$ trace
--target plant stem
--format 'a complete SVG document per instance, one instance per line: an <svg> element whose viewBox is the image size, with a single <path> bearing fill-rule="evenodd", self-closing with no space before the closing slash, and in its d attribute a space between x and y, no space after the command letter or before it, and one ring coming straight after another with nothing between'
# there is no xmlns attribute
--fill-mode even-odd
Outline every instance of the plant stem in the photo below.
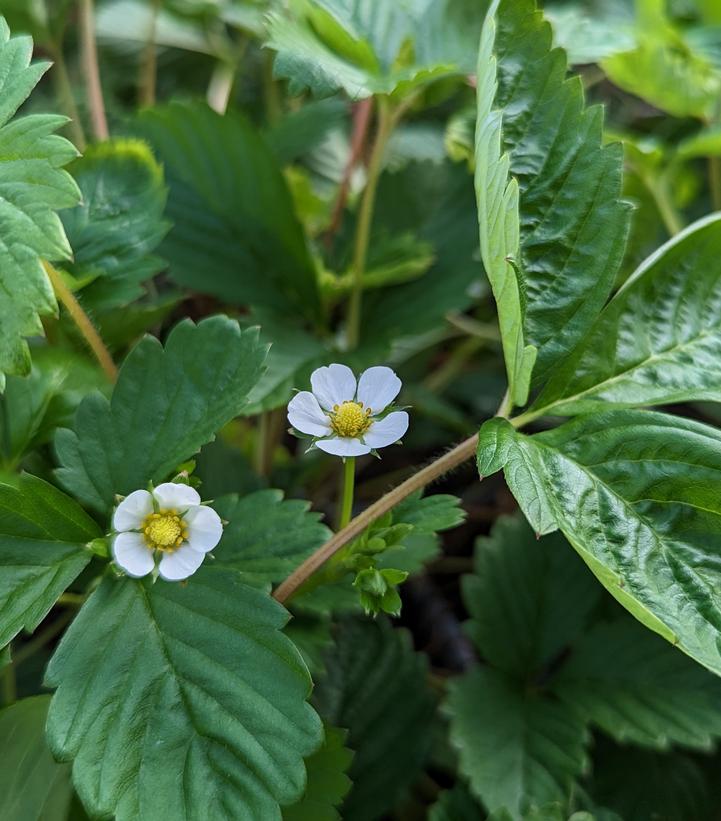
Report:
<svg viewBox="0 0 721 821"><path fill-rule="evenodd" d="M339 515L338 530L345 528L351 520L354 495L355 473L355 457L349 457L344 460L343 468L342 491L339 510Z"/></svg>
<svg viewBox="0 0 721 821"><path fill-rule="evenodd" d="M96 329L74 295L65 283L60 273L47 261L43 261L43 265L59 302L63 305L75 323L78 329L109 379L114 383L117 379L118 371L109 352Z"/></svg>
<svg viewBox="0 0 721 821"><path fill-rule="evenodd" d="M373 522L414 492L424 487L473 456L477 448L478 434L474 434L441 457L414 474L400 485L392 490L353 519L341 530L299 566L276 590L273 595L281 603L287 600L302 583L344 546L359 535Z"/></svg>
<svg viewBox="0 0 721 821"><path fill-rule="evenodd" d="M57 94L61 105L70 121L67 126L72 141L80 152L84 151L87 143L79 113L72 89L62 48L62 44L59 44L51 50L54 63L52 74Z"/></svg>
<svg viewBox="0 0 721 821"><path fill-rule="evenodd" d="M708 158L709 174L709 179L712 202L714 210L721 210L721 159L717 156L713 156Z"/></svg>
<svg viewBox="0 0 721 821"><path fill-rule="evenodd" d="M226 113L235 80L235 76L237 68L236 64L226 60L219 60L214 69L208 87L206 94L206 99L209 106L218 113L222 115Z"/></svg>
<svg viewBox="0 0 721 821"><path fill-rule="evenodd" d="M14 659L7 667L0 671L0 676L2 679L2 698L3 706L8 706L14 703L17 698L17 690L15 664Z"/></svg>
<svg viewBox="0 0 721 821"><path fill-rule="evenodd" d="M12 659L12 666L16 668L57 636L70 622L76 614L73 610L69 610L61 615L43 630L34 635L29 641L15 652Z"/></svg>
<svg viewBox="0 0 721 821"><path fill-rule="evenodd" d="M330 223L325 236L325 243L327 248L331 248L335 235L340 227L349 192L353 171L361 157L366 141L372 108L372 98L367 98L357 103L353 113L353 128L349 155L338 191Z"/></svg>
<svg viewBox="0 0 721 821"><path fill-rule="evenodd" d="M273 69L274 57L271 51L265 51L263 66L263 93L265 110L267 122L270 126L278 121L282 113L282 108L277 84L273 75Z"/></svg>
<svg viewBox="0 0 721 821"><path fill-rule="evenodd" d="M347 328L347 345L350 350L356 348L359 343L362 306L363 282L376 193L386 146L396 120L386 99L378 97L378 126L368 166L366 186L361 201L355 235L352 266L354 280L348 309Z"/></svg>
<svg viewBox="0 0 721 821"><path fill-rule="evenodd" d="M654 199L665 226L670 236L673 236L680 232L684 227L682 218L673 204L668 189L668 184L663 177L657 180L648 180L646 183Z"/></svg>
<svg viewBox="0 0 721 821"><path fill-rule="evenodd" d="M80 35L82 46L83 66L86 82L88 101L94 138L99 141L108 140L109 134L101 85L95 34L94 11L94 0L80 0Z"/></svg>
<svg viewBox="0 0 721 821"><path fill-rule="evenodd" d="M155 36L158 16L162 5L162 0L153 0L151 10L150 27L141 62L139 89L139 100L140 106L151 106L155 104L156 98L157 70L157 52L155 42Z"/></svg>

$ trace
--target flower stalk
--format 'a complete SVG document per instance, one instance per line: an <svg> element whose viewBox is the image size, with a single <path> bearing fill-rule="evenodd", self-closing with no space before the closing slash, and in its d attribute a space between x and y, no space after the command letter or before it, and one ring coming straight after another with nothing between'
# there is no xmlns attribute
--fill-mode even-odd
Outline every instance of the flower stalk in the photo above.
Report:
<svg viewBox="0 0 721 821"><path fill-rule="evenodd" d="M355 478L355 457L349 457L344 460L343 468L342 487L342 492L340 502L338 529L341 530L347 526L351 519L353 506Z"/></svg>
<svg viewBox="0 0 721 821"><path fill-rule="evenodd" d="M109 139L109 133L100 77L95 31L94 10L94 0L81 0L80 9L80 34L82 46L83 72L85 76L88 100L94 138L100 142Z"/></svg>

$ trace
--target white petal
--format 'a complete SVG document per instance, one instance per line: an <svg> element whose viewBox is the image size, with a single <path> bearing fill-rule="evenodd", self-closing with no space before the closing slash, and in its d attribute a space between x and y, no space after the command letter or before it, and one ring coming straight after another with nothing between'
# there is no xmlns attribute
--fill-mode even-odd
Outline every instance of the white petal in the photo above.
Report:
<svg viewBox="0 0 721 821"><path fill-rule="evenodd" d="M401 381L391 368L383 366L375 366L365 370L359 378L357 399L366 407L370 407L373 414L377 414L384 410L398 395L402 385Z"/></svg>
<svg viewBox="0 0 721 821"><path fill-rule="evenodd" d="M201 500L197 491L188 485L168 482L159 485L153 490L153 494L161 509L170 509L185 510L191 506L198 505Z"/></svg>
<svg viewBox="0 0 721 821"><path fill-rule="evenodd" d="M374 449L381 448L392 444L401 439L408 429L409 421L408 413L404 411L397 411L391 413L383 419L373 422L368 430L363 437L365 443Z"/></svg>
<svg viewBox="0 0 721 821"><path fill-rule="evenodd" d="M288 404L288 419L293 428L303 433L315 436L327 436L330 432L330 426L328 417L322 410L314 394L308 391L302 391L295 395Z"/></svg>
<svg viewBox="0 0 721 821"><path fill-rule="evenodd" d="M164 554L159 564L159 574L165 581L179 581L187 578L191 575L201 566L205 554L192 549L187 543L172 553L168 553Z"/></svg>
<svg viewBox="0 0 721 821"><path fill-rule="evenodd" d="M136 490L131 493L120 502L113 516L112 525L113 529L118 532L140 529L145 517L153 512L152 495L146 490Z"/></svg>
<svg viewBox="0 0 721 821"><path fill-rule="evenodd" d="M332 410L334 406L354 399L356 390L356 379L351 369L338 363L316 369L311 375L311 384L313 392L321 406L326 410Z"/></svg>
<svg viewBox="0 0 721 821"><path fill-rule="evenodd" d="M371 447L354 438L336 437L326 439L318 440L315 444L318 448L329 454L347 457L364 455L370 453Z"/></svg>
<svg viewBox="0 0 721 821"><path fill-rule="evenodd" d="M137 578L147 575L153 570L154 562L152 551L147 547L142 536L137 533L120 533L113 539L112 550L115 561L128 575Z"/></svg>
<svg viewBox="0 0 721 821"><path fill-rule="evenodd" d="M194 550L204 553L213 549L221 539L223 531L223 526L219 515L211 508L203 506L198 506L190 509L184 518L188 526L188 544Z"/></svg>

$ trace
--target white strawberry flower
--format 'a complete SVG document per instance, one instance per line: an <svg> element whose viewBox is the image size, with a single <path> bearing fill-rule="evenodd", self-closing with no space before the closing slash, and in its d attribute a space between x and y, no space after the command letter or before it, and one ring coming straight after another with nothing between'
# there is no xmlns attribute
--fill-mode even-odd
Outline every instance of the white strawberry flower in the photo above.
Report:
<svg viewBox="0 0 721 821"><path fill-rule="evenodd" d="M155 569L156 557L160 557L158 568L159 575L167 581L179 581L187 578L199 568L206 554L219 543L224 527L219 516L212 508L202 505L199 494L191 486L175 483L162 483L150 491L141 489L132 492L121 501L113 516L112 525L115 533L112 544L113 559L130 577L139 578L151 573Z"/></svg>
<svg viewBox="0 0 721 821"><path fill-rule="evenodd" d="M384 366L372 367L363 372L357 382L351 369L340 363L316 369L311 376L312 391L302 391L295 395L288 405L288 420L295 430L314 437L314 445L327 453L344 457L356 457L398 442L407 431L409 419L406 411L394 411L383 414L399 393L402 383L392 369Z"/></svg>

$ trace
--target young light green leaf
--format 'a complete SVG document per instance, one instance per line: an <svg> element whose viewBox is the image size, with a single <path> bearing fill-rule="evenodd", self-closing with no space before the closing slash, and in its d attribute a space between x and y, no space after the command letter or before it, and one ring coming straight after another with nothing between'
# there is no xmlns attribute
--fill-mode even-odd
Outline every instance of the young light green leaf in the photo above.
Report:
<svg viewBox="0 0 721 821"><path fill-rule="evenodd" d="M347 734L344 730L326 726L324 743L320 750L306 760L308 783L302 799L297 804L283 808L283 821L341 821L337 808L353 784L346 773L354 755L344 744Z"/></svg>
<svg viewBox="0 0 721 821"><path fill-rule="evenodd" d="M52 289L41 260L69 260L71 251L56 211L76 204L79 199L78 187L63 167L78 154L70 142L53 133L66 121L62 116L35 114L11 120L50 65L46 62L30 65L33 43L29 37L11 37L5 18L0 17L0 218L3 228L3 241L0 250L0 287L5 295L0 302L0 390L4 384L4 373L23 374L30 370L30 354L24 337L42 334L41 315L53 314L57 309Z"/></svg>
<svg viewBox="0 0 721 821"><path fill-rule="evenodd" d="M47 745L44 730L50 696L37 696L24 699L0 711L0 737L3 741L3 765L0 769L0 817L9 821L66 821L72 792L69 767L54 760Z"/></svg>
<svg viewBox="0 0 721 821"><path fill-rule="evenodd" d="M622 147L617 144L601 146L603 115L600 107L585 108L580 78L566 79L567 65L563 51L551 48L552 33L531 0L502 0L498 6L498 35L491 41L490 21L484 36L482 69L479 73L479 129L475 139L482 149L492 145L492 154L476 153L476 173L479 187L486 179L486 193L480 195L497 206L486 213L499 221L486 227L494 246L493 262L502 299L507 301L504 337L514 333L518 343L510 363L526 379L524 346L534 346L538 352L532 383L540 386L554 368L576 345L609 297L622 258L627 234L629 205L621 201ZM515 184L519 187L520 254L517 221L509 216L515 209ZM504 260L511 255L522 279L520 298L512 269ZM489 161L494 174L479 172L478 165ZM519 312L523 318L523 331L515 330ZM501 217L505 222L508 238L503 242ZM517 404L524 391L517 390L513 397Z"/></svg>
<svg viewBox="0 0 721 821"><path fill-rule="evenodd" d="M266 594L245 585L227 571L204 567L185 585L106 579L83 607L48 665L48 685L57 687L48 716L48 736L52 752L62 760L74 759L74 786L91 815L115 815L117 821L164 817L185 821L196 817L200 807L207 821L236 818L258 821L281 820L279 805L297 801L305 787L304 757L316 750L322 739L321 722L306 702L312 683L299 654L281 631L288 613Z"/></svg>
<svg viewBox="0 0 721 821"><path fill-rule="evenodd" d="M436 494L425 496L420 491L408 497L393 509L393 522L413 525L413 534L427 534L441 532L459 526L465 519L466 515L464 510L460 507L461 501L458 497L447 494Z"/></svg>
<svg viewBox="0 0 721 821"><path fill-rule="evenodd" d="M496 18L499 0L493 0L482 30L478 59L477 113L475 143L475 184L482 260L496 301L511 399L514 406L526 403L537 351L533 346L525 344L523 323L525 287L520 269L520 222L517 180L509 178L510 156L502 150L503 115L496 105L498 87L496 45Z"/></svg>
<svg viewBox="0 0 721 821"><path fill-rule="evenodd" d="M58 480L86 505L100 512L108 512L117 494L127 494L152 482L161 482L180 464L213 438L216 431L241 411L260 375L267 348L258 343L258 328L241 331L238 322L223 316L215 316L194 324L187 320L177 325L169 335L164 348L156 339L147 336L133 350L124 362L110 401L97 394L91 394L79 406L73 430L60 430L55 441L61 467L57 471Z"/></svg>
<svg viewBox="0 0 721 821"><path fill-rule="evenodd" d="M567 803L573 781L582 773L586 763L585 745L589 739L583 720L564 706L491 669L477 668L451 683L447 707L451 717L451 741L458 750L460 771L469 780L472 791L491 813L505 809L513 821L522 821L533 808L554 802Z"/></svg>
<svg viewBox="0 0 721 821"><path fill-rule="evenodd" d="M164 166L169 190L167 214L174 226L159 250L170 264L170 274L179 284L220 298L232 304L273 308L292 316L299 314L315 322L321 313L315 270L302 229L293 211L293 203L276 157L248 121L231 112L222 117L204 105L177 104L146 110L138 117L137 130L152 144Z"/></svg>
<svg viewBox="0 0 721 821"><path fill-rule="evenodd" d="M600 599L601 588L580 559L572 554L565 539L556 535L539 540L521 517L502 517L495 523L490 537L480 538L476 544L473 574L464 576L462 581L463 599L471 619L466 625L467 631L485 660L499 670L524 679L538 672L577 638L585 628L590 614Z"/></svg>
<svg viewBox="0 0 721 821"><path fill-rule="evenodd" d="M541 534L560 528L600 581L634 616L714 672L721 673L721 601L715 555L721 539L721 500L715 489L721 477L721 434L714 428L679 418L645 411L621 410L575 418L559 428L530 437L517 434L507 422L491 421L480 430L479 469L504 467L505 478L532 526Z"/></svg>
<svg viewBox="0 0 721 821"><path fill-rule="evenodd" d="M316 700L322 716L331 723L349 730L347 745L356 752L349 773L354 785L341 810L344 821L365 821L383 816L418 775L426 757L431 742L430 721L434 708L434 699L426 684L426 659L412 650L410 636L403 630L394 630L385 618L381 617L376 621L346 620L341 623L335 649L327 658L328 675L318 684Z"/></svg>
<svg viewBox="0 0 721 821"><path fill-rule="evenodd" d="M27 473L17 479L16 487L0 483L0 648L8 643L21 629L34 630L47 614L59 596L89 562L92 554L84 547L101 533L98 526L73 500L49 484Z"/></svg>
<svg viewBox="0 0 721 821"><path fill-rule="evenodd" d="M662 750L668 749L671 744L708 751L721 734L721 681L638 624L625 618L596 625L576 644L570 657L553 684L554 693L620 743L632 743Z"/></svg>
<svg viewBox="0 0 721 821"><path fill-rule="evenodd" d="M572 355L556 372L533 405L533 412L574 415L606 408L661 404L703 399L721 401L721 276L716 263L721 253L721 214L712 214L691 225L660 248L640 266L603 311Z"/></svg>
<svg viewBox="0 0 721 821"><path fill-rule="evenodd" d="M331 532L320 521L320 514L309 512L309 503L299 500L283 500L283 492L276 490L263 490L243 497L227 496L217 500L214 506L223 519L228 521L217 549L217 565L232 568L262 583L279 582L292 572L298 565L329 538Z"/></svg>
<svg viewBox="0 0 721 821"><path fill-rule="evenodd" d="M97 309L114 308L128 303L142 294L141 283L159 272L165 263L153 253L171 226L163 217L166 200L163 171L146 144L139 140L119 139L92 146L70 168L83 196L82 203L75 208L62 211L61 217L74 254L73 262L65 267L78 281L90 283L83 289L83 299Z"/></svg>

